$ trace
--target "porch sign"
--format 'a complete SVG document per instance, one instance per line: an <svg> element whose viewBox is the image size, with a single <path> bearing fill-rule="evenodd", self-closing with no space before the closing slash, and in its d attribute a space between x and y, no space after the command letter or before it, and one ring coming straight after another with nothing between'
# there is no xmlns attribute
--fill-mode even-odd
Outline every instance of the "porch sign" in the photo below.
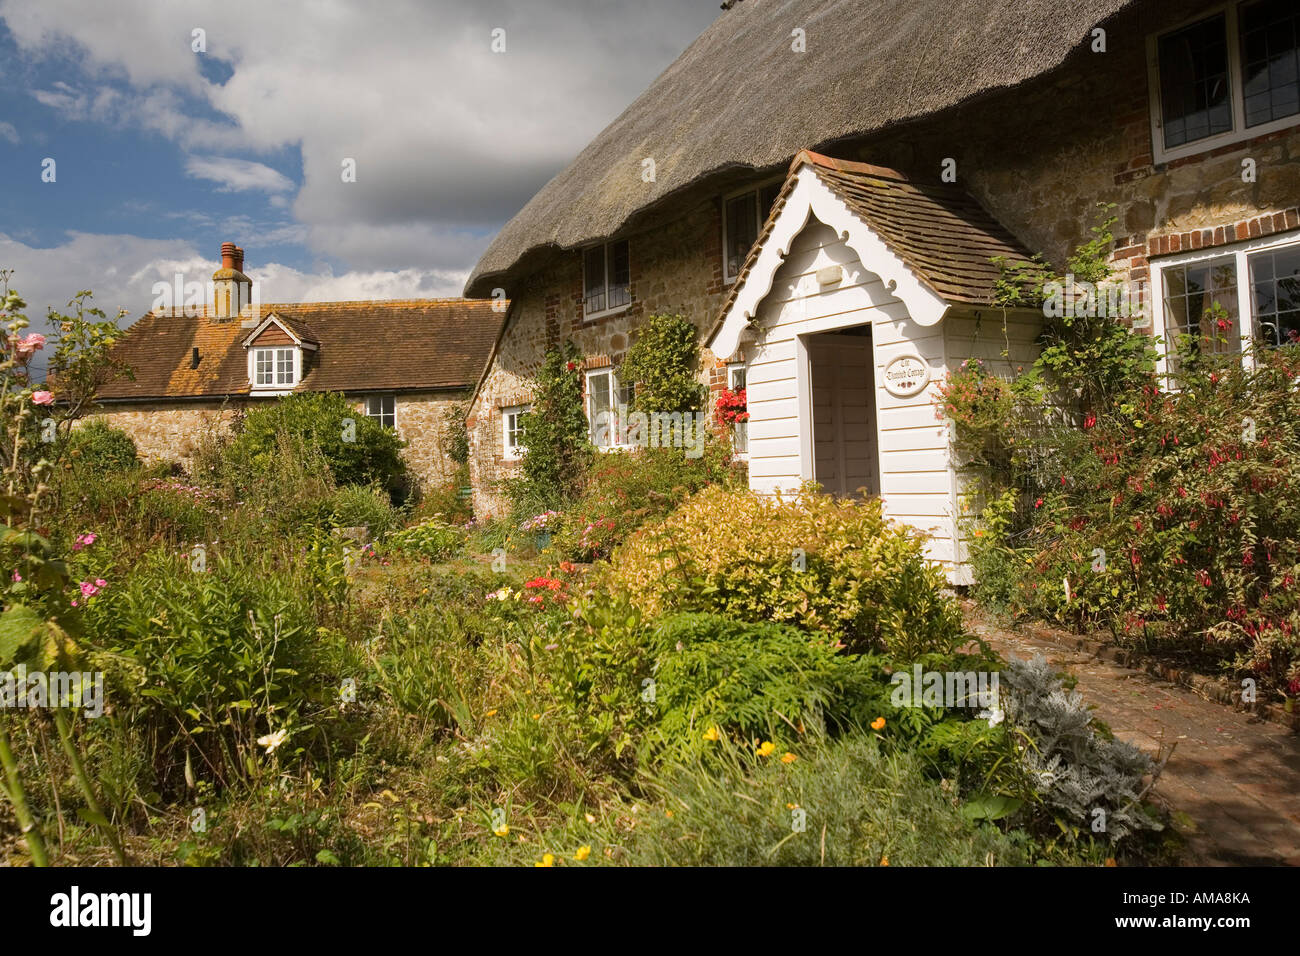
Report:
<svg viewBox="0 0 1300 956"><path fill-rule="evenodd" d="M915 395L922 391L929 382L930 374L929 364L916 354L903 354L888 362L884 372L884 386L891 395L903 398Z"/></svg>

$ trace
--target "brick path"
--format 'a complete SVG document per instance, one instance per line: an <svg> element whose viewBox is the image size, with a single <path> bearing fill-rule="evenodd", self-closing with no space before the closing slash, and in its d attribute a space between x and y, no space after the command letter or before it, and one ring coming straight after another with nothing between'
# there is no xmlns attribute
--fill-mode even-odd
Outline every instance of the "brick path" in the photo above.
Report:
<svg viewBox="0 0 1300 956"><path fill-rule="evenodd" d="M1174 825L1187 842L1189 865L1300 865L1300 737L1289 728L1205 699L1192 691L1105 659L1063 633L1040 627L1009 629L968 601L965 605L968 626L1002 654L1028 659L1040 653L1059 669L1077 676L1078 689L1117 736L1154 755L1161 743L1178 744L1151 796L1174 813Z"/></svg>

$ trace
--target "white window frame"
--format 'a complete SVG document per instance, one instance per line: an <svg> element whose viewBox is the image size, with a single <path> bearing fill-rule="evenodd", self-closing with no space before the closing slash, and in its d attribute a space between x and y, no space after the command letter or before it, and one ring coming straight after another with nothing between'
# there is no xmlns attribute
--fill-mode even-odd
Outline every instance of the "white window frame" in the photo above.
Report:
<svg viewBox="0 0 1300 956"><path fill-rule="evenodd" d="M397 429L397 405L395 393L377 393L364 396L363 414L367 417L378 421L381 426ZM392 400L392 425L385 425L384 420L386 416L382 409L384 400ZM371 411L371 400L378 400L380 404L380 412L377 414Z"/></svg>
<svg viewBox="0 0 1300 956"><path fill-rule="evenodd" d="M599 451L608 451L616 449L626 449L634 446L626 442L615 441L606 446L595 445L595 424L592 406L592 399L593 393L591 385L592 379L608 375L610 380L610 392L613 409L617 410L618 406L617 402L619 393L622 387L614 368L610 366L596 369L590 369L585 372L585 384L584 409L588 422L588 438ZM614 433L615 440L619 437L618 431Z"/></svg>
<svg viewBox="0 0 1300 956"><path fill-rule="evenodd" d="M258 394L288 394L302 379L302 350L299 346L278 344L267 346L253 346L248 351L248 372L251 391ZM258 355L271 352L271 383L258 383ZM281 352L291 352L291 380L287 382L280 381L278 366Z"/></svg>
<svg viewBox="0 0 1300 956"><path fill-rule="evenodd" d="M519 417L531 410L531 405L524 404L520 405L501 407L502 425L502 441L503 457L507 460L520 460L526 453L527 449L525 445L512 443L511 437L513 432L517 438L522 437L522 424L517 422L514 428L511 427L511 419Z"/></svg>
<svg viewBox="0 0 1300 956"><path fill-rule="evenodd" d="M728 252L730 247L727 208L733 200L749 195L753 202L756 226L756 238L762 234L765 217L760 207L762 192L772 186L783 182L782 177L774 177L758 184L726 194L722 197L721 204L722 232L722 268L724 285L732 285L738 277L740 269L733 273L729 272L729 257Z"/></svg>
<svg viewBox="0 0 1300 956"><path fill-rule="evenodd" d="M629 309L632 303L631 292L631 244L629 239L617 239L585 247L581 250L582 260L582 297L584 322L621 313ZM603 255L605 300L608 304L610 292L611 247L625 242L628 249L628 301L615 306L596 311L587 311L587 255L592 249L601 248Z"/></svg>
<svg viewBox="0 0 1300 956"><path fill-rule="evenodd" d="M1251 127L1245 127L1245 104L1238 20L1239 8L1245 0L1236 1L1203 11L1167 29L1147 36L1147 53L1150 100L1149 106L1154 164L1164 163L1258 137L1300 124L1300 113ZM1224 14L1228 61L1228 78L1231 89L1230 102L1232 129L1168 149L1164 147L1158 54L1158 42L1161 37L1220 14Z"/></svg>
<svg viewBox="0 0 1300 956"><path fill-rule="evenodd" d="M1170 351L1176 347L1176 330L1171 330L1169 316L1165 310L1164 275L1165 269L1232 258L1236 272L1238 317L1241 334L1241 358L1244 368L1253 368L1253 340L1258 331L1253 308L1253 292L1248 259L1256 253L1272 251L1300 244L1300 230L1238 242L1230 245L1207 248L1150 260L1152 309L1156 319L1155 328L1163 343L1159 349L1157 373L1167 384L1172 371L1168 359Z"/></svg>
<svg viewBox="0 0 1300 956"><path fill-rule="evenodd" d="M742 373L746 380L745 387L747 391L747 379L748 365L744 362L735 362L727 364L727 389L733 392L737 391L736 386L737 373ZM737 443L737 434L743 428L745 447L743 451L737 450L736 455L739 459L747 461L749 457L749 446L748 421L732 424L732 431L733 449Z"/></svg>

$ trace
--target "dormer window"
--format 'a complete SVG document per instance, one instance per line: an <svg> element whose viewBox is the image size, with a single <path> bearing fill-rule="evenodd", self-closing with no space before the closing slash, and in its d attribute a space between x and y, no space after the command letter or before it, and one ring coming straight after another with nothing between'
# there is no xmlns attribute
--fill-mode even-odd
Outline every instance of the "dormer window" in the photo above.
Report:
<svg viewBox="0 0 1300 956"><path fill-rule="evenodd" d="M258 348L253 350L254 360L254 375L253 384L255 388L293 387L297 382L296 367L296 348Z"/></svg>
<svg viewBox="0 0 1300 956"><path fill-rule="evenodd" d="M302 382L305 372L305 352L318 350L318 345L313 335L301 322L296 323L271 315L259 324L243 341L247 351L249 384L253 395L283 395L293 390Z"/></svg>

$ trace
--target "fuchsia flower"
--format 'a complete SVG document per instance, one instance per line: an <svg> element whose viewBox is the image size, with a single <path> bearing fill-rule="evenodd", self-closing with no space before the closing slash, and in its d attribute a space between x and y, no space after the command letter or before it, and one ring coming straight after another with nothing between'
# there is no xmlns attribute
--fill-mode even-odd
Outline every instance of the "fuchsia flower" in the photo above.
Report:
<svg viewBox="0 0 1300 956"><path fill-rule="evenodd" d="M97 539L97 533L85 533L77 536L72 546L72 551L77 551L94 544Z"/></svg>
<svg viewBox="0 0 1300 956"><path fill-rule="evenodd" d="M33 393L31 397L32 404L47 406L53 403L54 397L50 391L46 390L38 390Z"/></svg>

